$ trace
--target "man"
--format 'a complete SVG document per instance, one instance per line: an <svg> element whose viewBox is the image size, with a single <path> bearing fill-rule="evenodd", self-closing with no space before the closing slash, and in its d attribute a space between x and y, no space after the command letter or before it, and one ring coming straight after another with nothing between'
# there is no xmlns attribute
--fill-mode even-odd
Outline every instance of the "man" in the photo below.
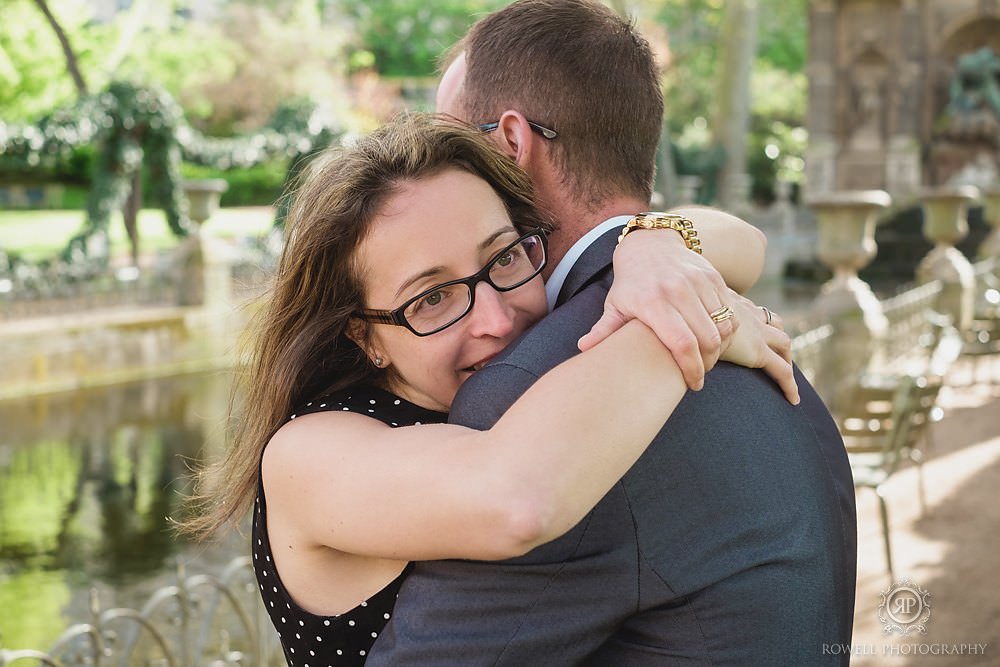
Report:
<svg viewBox="0 0 1000 667"><path fill-rule="evenodd" d="M851 474L836 426L807 381L798 374L801 405L791 406L764 373L720 363L707 375L703 390L689 393L639 461L583 521L562 537L516 559L500 562L449 561L418 563L404 586L391 621L369 657L369 665L782 665L837 664L828 646L850 643L855 579L855 515ZM463 386L452 408L451 421L487 429L536 377L577 351L577 341L602 315L604 299L611 284L610 259L621 224L648 207L662 108L657 72L647 42L605 6L585 0L522 0L481 20L470 31L442 80L438 108L483 128L533 176L539 200L562 225L552 238L553 272L547 283L556 310L509 348L505 357L478 372ZM607 411L629 410L629 405L612 405ZM641 234L674 234L670 231L636 231Z"/></svg>

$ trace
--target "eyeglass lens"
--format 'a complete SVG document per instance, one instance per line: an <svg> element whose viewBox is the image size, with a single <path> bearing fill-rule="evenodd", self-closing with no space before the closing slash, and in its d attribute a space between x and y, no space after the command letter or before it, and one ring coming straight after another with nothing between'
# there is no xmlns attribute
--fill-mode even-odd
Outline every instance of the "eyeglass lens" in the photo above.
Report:
<svg viewBox="0 0 1000 667"><path fill-rule="evenodd" d="M403 315L412 328L419 333L430 333L448 326L465 316L471 309L476 282L468 282L440 286L427 291L404 308ZM544 262L544 246L540 236L532 235L524 238L492 259L481 274L480 280L484 280L500 291L507 291L518 287L537 275Z"/></svg>

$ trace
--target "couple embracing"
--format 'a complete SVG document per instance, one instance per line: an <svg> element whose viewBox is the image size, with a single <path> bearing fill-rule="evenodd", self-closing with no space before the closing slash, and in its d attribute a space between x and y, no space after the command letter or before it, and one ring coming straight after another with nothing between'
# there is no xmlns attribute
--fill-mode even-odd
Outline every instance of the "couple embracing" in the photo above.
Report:
<svg viewBox="0 0 1000 667"><path fill-rule="evenodd" d="M295 194L286 244L271 293L259 316L236 444L206 479L223 486L202 486L203 514L187 525L206 533L253 507L252 555L261 593L290 665L818 665L841 661L822 646L850 642L855 582L855 517L851 474L838 430L815 392L789 361L789 342L776 316L739 295L756 280L763 263L764 239L758 231L721 211L693 208L662 214L648 212L664 104L653 54L635 28L599 3L586 0L521 0L480 20L456 48L438 90L438 110L450 117L413 115L396 119L354 145L319 158Z"/></svg>

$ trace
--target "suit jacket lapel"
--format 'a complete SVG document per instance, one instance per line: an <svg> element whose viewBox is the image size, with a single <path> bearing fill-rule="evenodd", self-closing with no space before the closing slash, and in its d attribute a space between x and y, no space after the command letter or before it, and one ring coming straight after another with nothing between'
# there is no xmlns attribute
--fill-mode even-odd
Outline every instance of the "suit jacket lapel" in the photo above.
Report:
<svg viewBox="0 0 1000 667"><path fill-rule="evenodd" d="M617 227L606 232L595 240L583 253L578 259L568 274L561 289L556 302L556 308L599 277L612 265L612 256L621 227Z"/></svg>

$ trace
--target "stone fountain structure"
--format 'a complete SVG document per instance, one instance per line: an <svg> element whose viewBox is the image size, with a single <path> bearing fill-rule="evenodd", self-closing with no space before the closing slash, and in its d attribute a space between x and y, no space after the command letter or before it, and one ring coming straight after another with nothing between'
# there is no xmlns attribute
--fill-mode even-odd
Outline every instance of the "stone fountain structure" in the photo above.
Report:
<svg viewBox="0 0 1000 667"><path fill-rule="evenodd" d="M810 136L806 172L807 191L814 195L843 190L881 189L889 192L897 204L913 203L926 186L974 185L984 187L994 183L1000 170L1000 0L810 0L810 100L807 127Z"/></svg>
<svg viewBox="0 0 1000 667"><path fill-rule="evenodd" d="M929 320L967 332L975 319L976 278L966 241L979 243L979 236L970 234L969 208L978 204L990 225L1000 225L1000 0L810 0L809 100L805 200L814 213L818 230L817 257L833 271L833 279L823 286L813 306L831 329L833 341L826 371L815 379L834 410L847 403L857 378L878 375L893 341L888 338L887 313L858 271L873 263L882 241L876 238L880 230L884 239L881 288L887 291L912 280L927 287ZM984 240L979 254L989 257L1000 250L999 230ZM913 225L915 215L924 225Z"/></svg>

